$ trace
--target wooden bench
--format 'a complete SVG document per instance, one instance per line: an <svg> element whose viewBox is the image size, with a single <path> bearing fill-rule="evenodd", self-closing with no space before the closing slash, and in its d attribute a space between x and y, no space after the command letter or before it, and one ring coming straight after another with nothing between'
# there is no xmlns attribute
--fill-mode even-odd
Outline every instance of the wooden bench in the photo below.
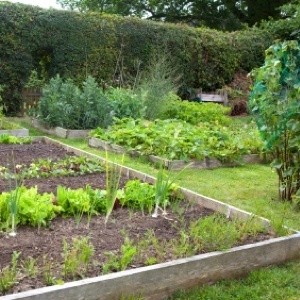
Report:
<svg viewBox="0 0 300 300"><path fill-rule="evenodd" d="M196 89L195 92L196 92L196 96L193 100L193 101L204 102L208 102L221 103L225 105L229 104L228 103L228 97L227 92L223 90L219 90L218 92L214 93L204 93L203 94L202 89Z"/></svg>
<svg viewBox="0 0 300 300"><path fill-rule="evenodd" d="M40 99L42 95L42 90L39 88L25 88L22 90L22 94L23 104L21 108L21 112L23 116L24 115L31 109L36 108Z"/></svg>

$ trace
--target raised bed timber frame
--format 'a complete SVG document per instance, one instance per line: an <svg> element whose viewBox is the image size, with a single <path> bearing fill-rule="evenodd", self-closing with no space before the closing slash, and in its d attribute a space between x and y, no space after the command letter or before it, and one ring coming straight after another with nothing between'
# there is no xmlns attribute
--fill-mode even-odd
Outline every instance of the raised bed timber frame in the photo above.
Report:
<svg viewBox="0 0 300 300"><path fill-rule="evenodd" d="M22 128L18 129L14 129L4 130L0 130L0 135L2 134L6 134L18 137L28 137L29 135L29 130L25 128Z"/></svg>
<svg viewBox="0 0 300 300"><path fill-rule="evenodd" d="M110 274L63 284L0 297L1 300L11 300L15 299L34 300L116 300L122 297L141 296L145 299L157 300L163 299L179 289L184 289L201 284L214 282L222 279L238 277L254 269L275 264L280 264L289 260L300 258L300 232L296 232L288 237L275 238L253 244L235 247L225 251L218 251L163 263ZM181 191L189 201L193 201L203 206L224 214L230 217L236 217L242 219L247 219L254 216L250 213L211 198L200 195L187 189L181 188ZM127 167L122 166L122 173L129 178L138 178L146 182L155 183L155 178L146 174ZM76 154L103 160L103 158L61 143L49 138L43 138L46 143L52 143L60 146L68 151ZM265 226L269 226L269 220L257 217Z"/></svg>
<svg viewBox="0 0 300 300"><path fill-rule="evenodd" d="M31 121L33 127L40 130L41 131L48 134L54 135L61 138L75 138L73 139L80 138L86 138L88 135L90 131L91 130L76 130L66 129L61 127L49 128L45 128L42 123L38 120L36 119L32 119L32 123Z"/></svg>
<svg viewBox="0 0 300 300"><path fill-rule="evenodd" d="M236 162L222 162L215 158L206 157L202 161L193 159L187 161L183 160L171 160L157 156L153 155L147 155L147 159L154 164L161 165L169 170L179 170L188 167L188 168L203 169L212 169L220 167L231 167L239 164ZM139 152L134 150L132 151L127 151L126 148L119 145L113 144L95 137L90 137L88 140L88 145L91 147L103 149L103 150L118 153L126 153L132 156L142 156ZM260 163L263 162L263 158L257 154L249 154L241 157L240 164Z"/></svg>

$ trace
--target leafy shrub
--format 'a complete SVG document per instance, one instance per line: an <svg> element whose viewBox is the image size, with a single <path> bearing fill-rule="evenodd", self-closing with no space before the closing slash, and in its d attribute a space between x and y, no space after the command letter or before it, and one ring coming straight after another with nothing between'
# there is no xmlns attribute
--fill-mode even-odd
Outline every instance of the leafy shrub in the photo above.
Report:
<svg viewBox="0 0 300 300"><path fill-rule="evenodd" d="M299 154L300 148L300 124L299 120L300 116L300 78L299 74L300 56L300 42L296 40L273 44L266 52L266 57L264 65L251 73L255 79L250 101L252 112L253 112L267 152L273 157L272 167L276 169L279 181L279 194L281 199L291 201L293 196L300 188L300 158Z"/></svg>
<svg viewBox="0 0 300 300"><path fill-rule="evenodd" d="M135 119L143 117L145 113L145 107L144 102L140 100L138 96L134 91L130 89L118 88L111 88L107 91L106 95L111 102L113 115L114 117L119 118L131 117Z"/></svg>
<svg viewBox="0 0 300 300"><path fill-rule="evenodd" d="M111 107L108 100L98 86L94 79L90 77L84 82L82 91L77 87L71 79L64 81L58 74L56 77L50 80L49 84L44 87L43 91L43 95L39 102L38 117L50 127L60 126L65 128L74 129L87 129L94 128L98 126L105 126L109 125L112 119L110 115Z"/></svg>
<svg viewBox="0 0 300 300"><path fill-rule="evenodd" d="M90 215L99 212L105 212L105 193L101 193L98 189L93 191L90 187L83 188L85 189L81 188L75 190L61 186L58 186L57 191L57 203L63 208L63 212L65 215L76 216L81 216L85 213Z"/></svg>
<svg viewBox="0 0 300 300"><path fill-rule="evenodd" d="M112 124L114 116L119 118L130 117L138 118L144 116L144 104L133 91L129 89L111 88L105 94L96 82L95 79L90 76L84 81L82 89L76 86L74 82L70 79L64 81L58 74L55 78L51 79L49 84L44 87L43 91L43 95L39 103L38 115L40 119L50 127L60 126L65 128L74 129L91 129L99 126L104 128Z"/></svg>
<svg viewBox="0 0 300 300"><path fill-rule="evenodd" d="M225 106L213 103L198 103L179 100L175 99L168 102L167 106L162 114L161 119L177 119L185 121L191 124L196 125L203 122L216 122L221 125L229 125L230 121L229 117L227 116L230 112L230 108Z"/></svg>

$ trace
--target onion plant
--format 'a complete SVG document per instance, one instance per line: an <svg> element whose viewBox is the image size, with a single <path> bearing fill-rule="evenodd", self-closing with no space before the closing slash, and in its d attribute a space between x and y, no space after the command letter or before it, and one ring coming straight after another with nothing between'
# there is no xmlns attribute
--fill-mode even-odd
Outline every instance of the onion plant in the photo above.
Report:
<svg viewBox="0 0 300 300"><path fill-rule="evenodd" d="M19 183L20 178L15 174L14 178L15 184L15 188L13 191L12 185L10 180L11 190L10 194L9 192L8 201L8 209L10 214L11 226L11 232L8 234L13 237L16 236L16 230L17 218L18 210L20 195L20 181ZM12 151L11 155L12 161L13 166L16 173L16 169L16 168L14 156L14 152Z"/></svg>
<svg viewBox="0 0 300 300"><path fill-rule="evenodd" d="M106 193L105 202L106 210L105 225L106 225L110 215L111 215L113 209L116 201L121 177L122 170L122 166L119 165L115 163L110 163L108 159L108 154L106 151L106 162L105 166L106 174ZM123 163L124 159L124 155L123 155L121 164Z"/></svg>
<svg viewBox="0 0 300 300"><path fill-rule="evenodd" d="M162 166L161 166L157 175L157 177L155 185L155 207L154 212L151 217L157 218L159 209L162 211L162 215L164 216L167 214L166 211L166 207L168 200L168 193L172 185L173 181L172 179L171 181L171 177L170 173L166 174L166 173ZM160 208L162 204L163 208Z"/></svg>

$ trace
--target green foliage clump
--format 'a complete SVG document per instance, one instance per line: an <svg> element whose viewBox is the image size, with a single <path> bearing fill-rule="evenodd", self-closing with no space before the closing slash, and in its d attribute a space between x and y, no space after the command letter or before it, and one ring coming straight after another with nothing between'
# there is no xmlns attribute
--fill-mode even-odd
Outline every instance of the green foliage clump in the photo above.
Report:
<svg viewBox="0 0 300 300"><path fill-rule="evenodd" d="M44 178L52 176L72 176L102 172L104 169L98 161L82 156L68 156L59 160L54 160L50 158L46 159L41 159L34 161L28 166L20 164L16 165L14 172L11 172L5 167L0 168L0 174L10 179L17 178L25 179L26 178Z"/></svg>
<svg viewBox="0 0 300 300"><path fill-rule="evenodd" d="M110 107L109 103L102 90L92 77L88 77L86 81L84 82L82 92L71 79L65 81L59 76L57 76L50 80L49 84L44 87L43 92L43 96L39 102L38 113L38 117L46 124L51 127L59 126L70 129L90 129L99 126L106 127L111 121L111 114L112 107Z"/></svg>
<svg viewBox="0 0 300 300"><path fill-rule="evenodd" d="M131 180L126 183L124 190L124 197L121 201L121 204L131 208L138 209L142 210L143 213L146 210L149 214L151 213L155 203L154 198L155 200L155 187L146 183L144 183L138 180Z"/></svg>
<svg viewBox="0 0 300 300"><path fill-rule="evenodd" d="M91 129L99 126L104 128L111 124L114 118L120 118L129 117L138 118L143 116L145 111L145 105L144 101L140 101L137 94L131 89L111 88L105 93L101 87L96 82L90 75L83 83L82 89L78 87L71 78L65 81L58 75L50 80L49 84L44 86L43 95L39 102L38 113L38 118L42 120L45 124L51 127L59 126L70 129Z"/></svg>
<svg viewBox="0 0 300 300"><path fill-rule="evenodd" d="M88 237L81 237L79 238L73 238L72 243L68 243L65 239L63 242L63 251L62 255L63 261L63 275L65 279L70 278L74 279L80 277L78 278L83 278L87 271L89 265L94 254L94 245L90 242Z"/></svg>
<svg viewBox="0 0 300 300"><path fill-rule="evenodd" d="M231 248L237 241L239 237L238 231L233 222L228 222L224 216L214 215L197 220L190 225L190 233L193 240L198 244L200 249L204 249L208 251L222 250Z"/></svg>
<svg viewBox="0 0 300 300"><path fill-rule="evenodd" d="M30 144L32 141L33 140L29 137L19 137L13 136L5 133L0 135L0 144Z"/></svg>
<svg viewBox="0 0 300 300"><path fill-rule="evenodd" d="M131 240L127 237L124 238L124 242L122 245L120 250L118 254L111 252L105 253L107 257L107 258L106 262L102 265L103 274L105 274L109 272L125 270L132 262L137 253L137 248L134 244L134 241Z"/></svg>
<svg viewBox="0 0 300 300"><path fill-rule="evenodd" d="M18 190L19 195L18 200L16 204L16 224L28 224L39 227L44 226L60 212L61 207L54 205L52 201L54 196L51 194L38 194L36 187L28 189L24 187L19 187ZM11 225L11 218L9 204L9 199L11 195L14 191L9 192L5 192L0 195L0 226L5 229Z"/></svg>
<svg viewBox="0 0 300 300"><path fill-rule="evenodd" d="M137 93L130 89L118 88L110 88L106 93L106 97L109 99L112 110L113 117L118 118L122 118L131 117L135 119L143 117L145 114L145 105L143 101L139 97Z"/></svg>
<svg viewBox="0 0 300 300"><path fill-rule="evenodd" d="M230 112L230 108L225 106L213 103L198 103L194 102L182 101L178 99L175 99L170 101L169 100L166 108L161 116L162 119L175 119L182 120L194 125L205 122L213 123L217 123L221 125L230 125L230 120L228 116Z"/></svg>
<svg viewBox="0 0 300 300"><path fill-rule="evenodd" d="M0 272L0 293L4 294L10 290L17 282L18 268L18 261L20 254L19 252L14 251L12 255L11 261L10 265L2 269L1 267Z"/></svg>
<svg viewBox="0 0 300 300"><path fill-rule="evenodd" d="M202 123L197 126L178 120L156 120L153 122L142 120L124 119L118 121L106 130L99 128L92 131L91 135L106 141L123 146L129 150L136 150L146 155L156 155L170 159L202 159L207 156L229 161L237 159L243 154L256 153L260 153L261 145L259 137L255 128L247 127L246 133L239 129L234 129L216 124Z"/></svg>
<svg viewBox="0 0 300 300"><path fill-rule="evenodd" d="M84 213L90 215L95 214L98 212L105 212L105 201L104 203L105 194L98 190L93 191L88 185L86 188L80 188L75 190L61 186L58 186L57 191L56 199L57 203L61 206L63 210L63 214L71 216L77 216L81 217Z"/></svg>
<svg viewBox="0 0 300 300"><path fill-rule="evenodd" d="M279 182L279 195L282 200L291 200L293 195L300 189L300 100L300 46L299 41L293 40L275 44L266 51L265 65L251 72L255 80L250 100L251 108L254 115L267 152L273 157L272 167L277 171Z"/></svg>

